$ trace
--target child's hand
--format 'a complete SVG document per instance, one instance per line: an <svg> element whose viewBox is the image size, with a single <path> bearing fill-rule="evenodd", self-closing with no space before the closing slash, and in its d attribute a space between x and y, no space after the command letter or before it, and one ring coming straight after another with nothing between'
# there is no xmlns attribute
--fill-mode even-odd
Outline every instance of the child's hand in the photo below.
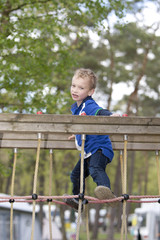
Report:
<svg viewBox="0 0 160 240"><path fill-rule="evenodd" d="M122 115L115 113L114 113L111 115L109 116L119 117Z"/></svg>
<svg viewBox="0 0 160 240"><path fill-rule="evenodd" d="M67 140L70 140L75 139L75 135L73 134L67 138L69 139Z"/></svg>

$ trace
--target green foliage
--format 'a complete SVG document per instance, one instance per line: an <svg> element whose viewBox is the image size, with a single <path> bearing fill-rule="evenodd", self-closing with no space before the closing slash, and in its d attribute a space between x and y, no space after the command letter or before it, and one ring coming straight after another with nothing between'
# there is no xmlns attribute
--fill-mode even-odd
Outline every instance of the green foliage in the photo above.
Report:
<svg viewBox="0 0 160 240"><path fill-rule="evenodd" d="M0 174L2 177L6 177L10 176L11 172L11 169L5 166L5 164L0 163Z"/></svg>
<svg viewBox="0 0 160 240"><path fill-rule="evenodd" d="M13 1L1 1L0 16L1 27L0 28L1 32L0 41L0 62L1 66L0 93L2 97L1 102L1 111L33 112L42 107L47 112L51 109L55 108L59 96L63 99L61 107L64 108L66 101L68 101L66 94L70 85L70 80L73 70L77 65L77 53L75 49L74 39L70 35L75 34L78 36L99 24L101 25L102 21L105 17L108 11L115 10L116 14L123 11L123 3L118 2L113 4L113 1L106 3L106 1L79 1L75 0L51 1L23 1L19 0ZM52 102L50 102L48 96L43 94L47 88L50 92L54 91ZM6 105L5 94L8 94L8 100ZM14 94L14 101L11 100ZM51 105L46 110L46 106ZM55 112L61 112L60 109Z"/></svg>

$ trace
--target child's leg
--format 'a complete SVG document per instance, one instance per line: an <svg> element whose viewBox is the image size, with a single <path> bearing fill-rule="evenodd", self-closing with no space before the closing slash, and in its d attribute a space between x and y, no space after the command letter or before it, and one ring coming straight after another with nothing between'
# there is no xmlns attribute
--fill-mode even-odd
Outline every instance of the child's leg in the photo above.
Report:
<svg viewBox="0 0 160 240"><path fill-rule="evenodd" d="M73 184L73 193L74 195L78 195L80 192L80 171L81 165L81 161L80 159L74 168L72 172L70 178L71 176L71 180ZM78 211L79 203L79 198L69 198L71 199L66 199L65 201L66 203L77 211ZM88 163L85 159L84 164L84 171L83 188L83 194L85 190L85 179L89 174L88 167ZM83 210L83 205L82 203L82 209L80 210Z"/></svg>
<svg viewBox="0 0 160 240"><path fill-rule="evenodd" d="M81 164L81 160L79 160L73 170L70 177L73 184L73 189L72 191L74 195L78 195L80 192L80 172ZM83 194L85 191L85 179L88 175L89 177L88 162L87 160L86 160L84 160L84 172L83 187Z"/></svg>
<svg viewBox="0 0 160 240"><path fill-rule="evenodd" d="M105 171L106 166L109 162L109 159L103 155L101 151L99 150L94 154L90 157L89 171L95 183L96 181L97 186L95 189L95 194L99 199L103 200L107 199L111 199L115 198L115 196L111 190L110 187L110 181L108 176ZM108 204L112 207L116 207L117 206L117 202L112 202Z"/></svg>
<svg viewBox="0 0 160 240"><path fill-rule="evenodd" d="M73 188L72 191L74 195L75 195L79 194L80 182L80 160L79 160L76 165L72 171L70 176L72 184L73 184Z"/></svg>
<svg viewBox="0 0 160 240"><path fill-rule="evenodd" d="M98 186L105 186L109 188L110 188L110 181L108 175L107 175L105 170L108 163L109 163L109 159L105 156L103 155L101 150L99 150L91 156L89 162L89 170L91 177L92 175L93 180L97 185Z"/></svg>

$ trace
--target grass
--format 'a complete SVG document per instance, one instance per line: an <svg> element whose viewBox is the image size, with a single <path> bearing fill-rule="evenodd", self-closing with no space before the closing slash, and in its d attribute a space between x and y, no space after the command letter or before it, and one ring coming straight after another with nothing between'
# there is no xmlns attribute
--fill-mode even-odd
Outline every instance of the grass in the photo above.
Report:
<svg viewBox="0 0 160 240"><path fill-rule="evenodd" d="M107 240L107 236L106 232L102 232L100 230L98 236L97 240ZM80 231L80 238L78 239L82 240L86 240L87 239L87 235L86 232L82 231ZM121 233L116 232L114 236L114 239L116 240L120 240L121 236ZM128 238L126 239L130 240L133 240L133 238L129 233L127 236ZM91 240L91 235L92 235L90 232L90 238Z"/></svg>

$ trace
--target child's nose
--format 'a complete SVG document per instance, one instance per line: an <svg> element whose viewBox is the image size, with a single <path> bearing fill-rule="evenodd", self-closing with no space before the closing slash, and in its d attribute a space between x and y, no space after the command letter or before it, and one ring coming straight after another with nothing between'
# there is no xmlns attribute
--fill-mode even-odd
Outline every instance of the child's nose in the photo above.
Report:
<svg viewBox="0 0 160 240"><path fill-rule="evenodd" d="M74 93L77 93L78 89L76 86L73 90Z"/></svg>

